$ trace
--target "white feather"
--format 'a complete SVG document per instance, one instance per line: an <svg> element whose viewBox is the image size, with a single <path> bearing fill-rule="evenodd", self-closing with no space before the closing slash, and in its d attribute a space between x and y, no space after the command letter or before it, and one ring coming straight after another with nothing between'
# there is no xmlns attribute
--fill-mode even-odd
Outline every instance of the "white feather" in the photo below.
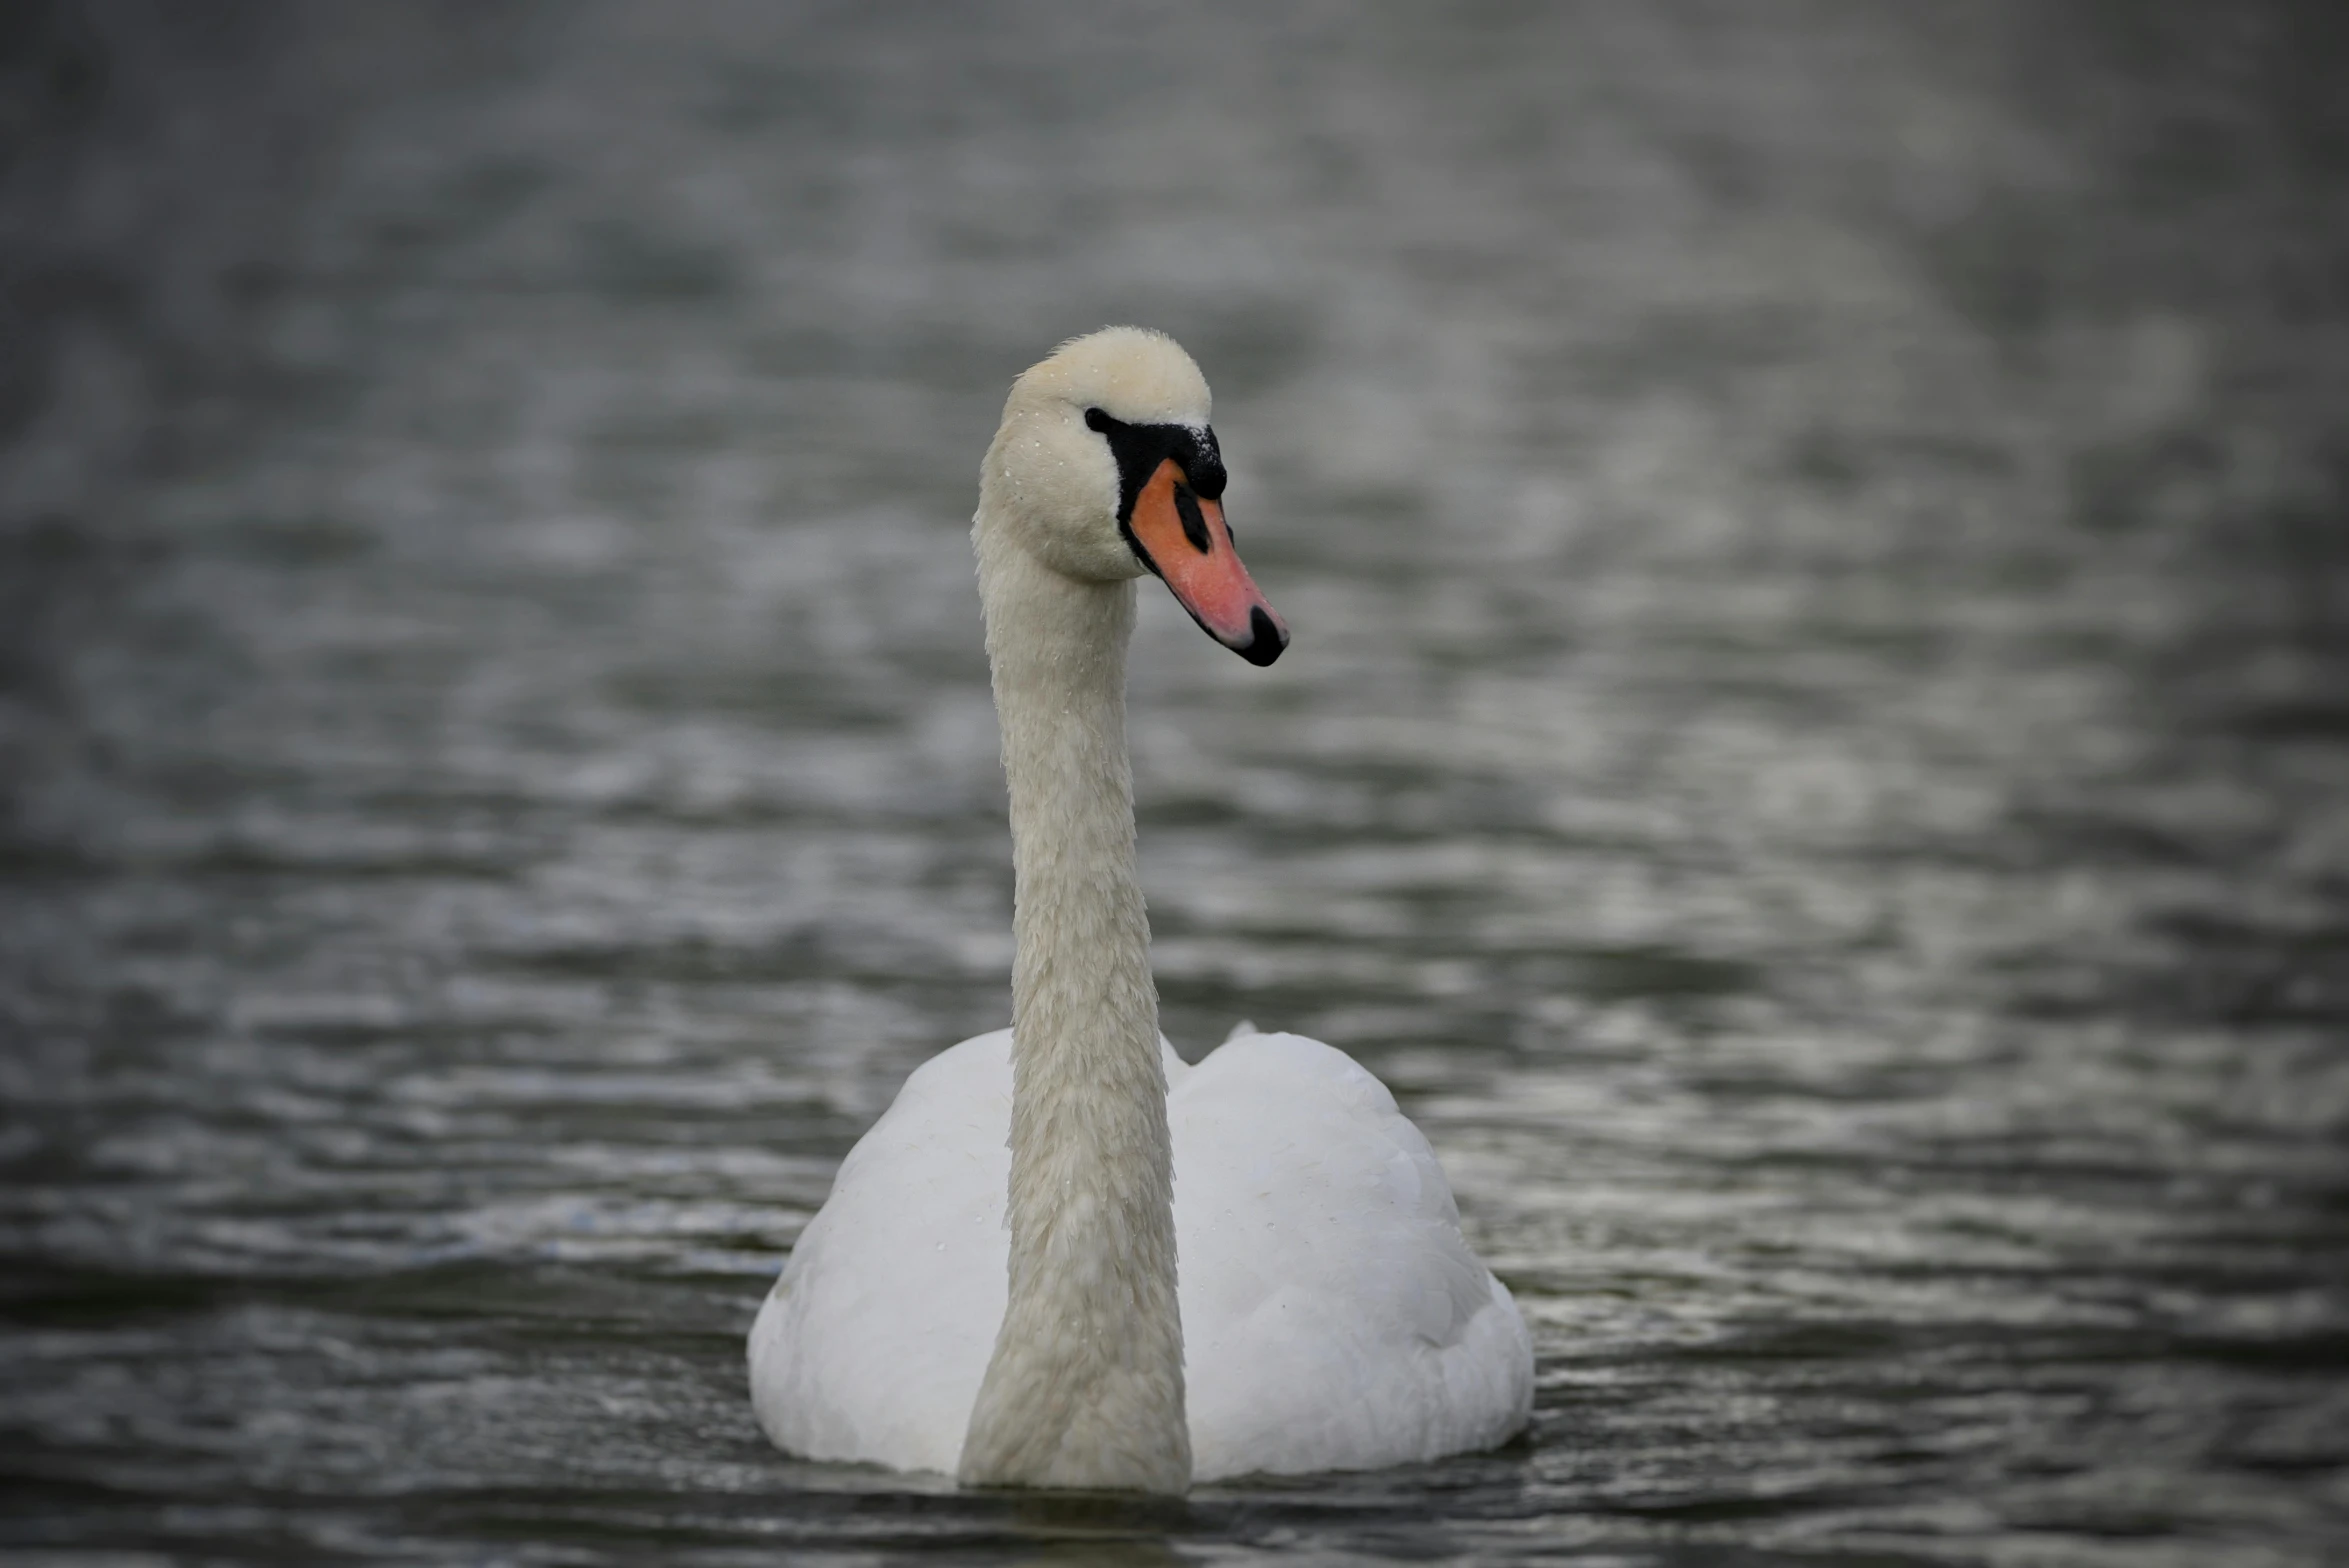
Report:
<svg viewBox="0 0 2349 1568"><path fill-rule="evenodd" d="M1336 1049L1298 1035L1239 1034L1192 1068L1166 1050L1189 1426L1196 1478L1368 1468L1495 1445L1522 1428L1531 1402L1531 1346L1514 1302L1466 1247L1449 1187L1430 1148L1375 1077ZM953 1473L1004 1309L1008 1245L1002 1217L1009 1173L1010 1031L967 1040L923 1065L844 1163L830 1198L804 1233L752 1331L753 1396L761 1423L780 1447L811 1457Z"/></svg>

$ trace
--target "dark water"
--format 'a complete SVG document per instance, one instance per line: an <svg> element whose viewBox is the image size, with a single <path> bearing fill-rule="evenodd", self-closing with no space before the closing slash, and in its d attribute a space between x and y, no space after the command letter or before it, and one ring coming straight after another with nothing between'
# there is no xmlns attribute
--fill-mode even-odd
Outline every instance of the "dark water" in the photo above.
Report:
<svg viewBox="0 0 2349 1568"><path fill-rule="evenodd" d="M0 30L0 1163L0 1544L29 1560L872 1561L1497 1561L2319 1564L2349 1530L2349 117L2327 8L1863 4L1071 8L13 6ZM926 1053L1005 1019L1010 869L963 522L1004 385L1061 336L1117 319L1167 326L1208 370L1250 562L1298 635L1277 669L1252 671L1146 596L1133 693L1144 855L1169 1032L1194 1056L1242 1015L1341 1043L1393 1084L1448 1163L1473 1235L1535 1324L1542 1386L1530 1438L1503 1453L1373 1476L1204 1487L1182 1505L957 1496L946 1484L783 1460L752 1427L740 1343L759 1297L844 1151Z"/></svg>

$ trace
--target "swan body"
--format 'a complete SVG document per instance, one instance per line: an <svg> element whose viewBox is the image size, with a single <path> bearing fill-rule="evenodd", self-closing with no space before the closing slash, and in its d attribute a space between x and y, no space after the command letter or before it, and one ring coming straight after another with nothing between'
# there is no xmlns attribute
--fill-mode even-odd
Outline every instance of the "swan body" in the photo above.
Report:
<svg viewBox="0 0 2349 1568"><path fill-rule="evenodd" d="M1355 1469L1493 1446L1522 1426L1530 1385L1527 1334L1509 1296L1465 1246L1449 1189L1430 1148L1377 1079L1333 1047L1293 1034L1244 1034L1189 1067L1163 1049L1176 1177L1174 1211L1194 1478ZM752 1333L757 1416L781 1446L810 1458L873 1461L899 1469L953 1472L1003 1311L1008 1249L1004 1221L1011 1097L1010 1030L966 1040L920 1067L844 1164L829 1200L806 1228Z"/></svg>
<svg viewBox="0 0 2349 1568"><path fill-rule="evenodd" d="M943 1051L911 1076L893 1105L850 1153L758 1316L748 1346L754 1410L775 1443L802 1456L956 1473L965 1483L1181 1492L1194 1478L1376 1467L1498 1444L1524 1426L1532 1392L1531 1345L1513 1300L1465 1245L1450 1190L1430 1148L1377 1079L1334 1048L1295 1035L1242 1032L1191 1068L1159 1036L1135 850L1123 703L1135 577L1159 575L1208 634L1259 665L1279 656L1288 634L1240 564L1220 509L1224 475L1197 366L1169 338L1115 327L1071 342L1016 381L985 463L973 532L1011 809L1015 877L1013 1027Z"/></svg>

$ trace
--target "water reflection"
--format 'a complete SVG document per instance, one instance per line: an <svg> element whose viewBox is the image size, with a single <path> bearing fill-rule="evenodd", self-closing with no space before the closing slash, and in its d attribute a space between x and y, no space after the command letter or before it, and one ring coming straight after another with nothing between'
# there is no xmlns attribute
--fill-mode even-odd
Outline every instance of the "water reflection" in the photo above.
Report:
<svg viewBox="0 0 2349 1568"><path fill-rule="evenodd" d="M1136 12L1086 27L1018 5L954 30L876 13L489 7L344 16L256 4L206 20L50 5L17 12L0 67L34 134L0 186L11 354L0 358L0 1145L11 1548L520 1560L1218 1557L2320 1561L2343 1530L2343 1132L2349 1121L2349 570L2337 439L2342 166L2326 69L2340 42L2312 10L1982 6L1938 17L1827 8ZM778 1457L751 1427L739 1356L749 1313L843 1151L929 1051L1003 1020L1010 871L963 522L1004 383L1061 335L1132 317L1174 330L1217 385L1236 525L1299 643L1263 673L1215 653L1170 605L1146 603L1132 694L1144 854L1169 1031L1194 1056L1243 1015L1341 1042L1393 1083L1445 1157L1474 1235L1536 1322L1543 1380L1534 1432L1515 1449L1397 1473L1203 1489L1178 1509L1012 1499Z"/></svg>

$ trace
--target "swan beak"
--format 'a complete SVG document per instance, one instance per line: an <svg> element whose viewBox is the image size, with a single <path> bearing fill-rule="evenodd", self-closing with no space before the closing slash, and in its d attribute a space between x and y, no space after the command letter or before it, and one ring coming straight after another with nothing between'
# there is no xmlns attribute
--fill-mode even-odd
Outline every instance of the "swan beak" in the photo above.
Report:
<svg viewBox="0 0 2349 1568"><path fill-rule="evenodd" d="M1197 495L1179 463L1170 458L1162 462L1136 499L1130 517L1131 537L1144 564L1167 584L1179 603L1210 636L1257 666L1271 665L1288 645L1289 631L1252 580L1236 552L1218 500Z"/></svg>

